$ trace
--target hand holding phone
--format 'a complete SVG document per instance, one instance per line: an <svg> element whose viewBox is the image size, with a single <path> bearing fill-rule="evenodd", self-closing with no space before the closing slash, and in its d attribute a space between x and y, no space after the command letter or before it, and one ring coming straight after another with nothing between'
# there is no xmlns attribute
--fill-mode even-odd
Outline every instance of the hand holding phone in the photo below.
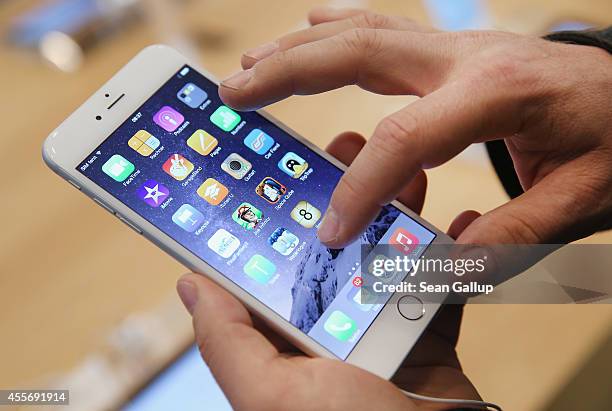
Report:
<svg viewBox="0 0 612 411"><path fill-rule="evenodd" d="M417 405L397 390L396 385L405 390L434 393L441 397L450 398L480 399L476 390L462 371L455 350L463 306L445 305L395 374L394 384L354 367L333 360L309 358L262 322L253 320L242 304L221 288L199 275L189 274L179 280L177 288L187 308L193 316L197 343L201 348L201 353L231 404L238 409L258 409L273 410L280 406L285 411L309 409L325 410L331 408L330 404L339 409L356 410L366 407L388 410L418 410ZM338 136L326 150L348 166L365 143L365 138L355 133L345 133ZM418 182L413 182L403 189L398 199L418 211L423 206L425 182L423 174ZM456 237L479 213L468 213L458 217L449 228L449 235ZM440 409L447 409L449 405L440 405Z"/></svg>
<svg viewBox="0 0 612 411"><path fill-rule="evenodd" d="M450 244L453 240L398 202L386 206L358 240L341 249L331 250L319 241L316 233L331 196L343 173L343 163L323 152L264 112L238 112L221 103L216 83L190 65L186 58L168 47L154 45L141 52L51 134L44 144L43 155L51 168L138 233L147 237L194 272L205 274L234 295L254 313L308 355L341 359L389 379L436 313L445 294L433 303L417 292L410 296L417 303L418 316L406 316L393 300L384 299L375 304L364 304L354 295L363 271L369 264L362 253L379 244L392 244L398 232L420 246L414 249L398 239L397 249L415 259L430 254L432 244ZM418 210L425 191L424 174L413 182L419 192L410 205ZM361 137L351 142L353 151L342 150L356 155L364 143ZM404 297L399 292L385 298ZM387 344L382 352L379 344ZM352 156L341 160L351 162Z"/></svg>

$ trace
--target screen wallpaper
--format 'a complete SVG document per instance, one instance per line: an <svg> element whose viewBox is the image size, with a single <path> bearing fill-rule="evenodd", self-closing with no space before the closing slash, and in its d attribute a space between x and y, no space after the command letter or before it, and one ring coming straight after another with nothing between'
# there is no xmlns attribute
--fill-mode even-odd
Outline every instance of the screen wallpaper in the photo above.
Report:
<svg viewBox="0 0 612 411"><path fill-rule="evenodd" d="M379 304L360 304L359 288L352 283L360 271L361 246L387 242L392 235L423 245L431 243L435 235L394 207L387 206L356 242L342 250L328 249L317 240L316 232L335 186L341 177L342 171L256 112L237 112L223 105L217 93L217 86L192 68L185 66L174 75L77 167L79 171L276 312L341 359L346 358L382 308Z"/></svg>

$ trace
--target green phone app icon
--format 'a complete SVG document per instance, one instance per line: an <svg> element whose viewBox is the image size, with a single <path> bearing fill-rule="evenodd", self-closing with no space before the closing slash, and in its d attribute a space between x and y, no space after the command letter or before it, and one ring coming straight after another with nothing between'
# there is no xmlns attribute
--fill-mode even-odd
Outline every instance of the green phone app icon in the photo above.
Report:
<svg viewBox="0 0 612 411"><path fill-rule="evenodd" d="M350 339L355 333L357 329L357 326L354 320L342 312L337 310L332 312L332 313L324 323L324 327L325 331L332 335L332 336L341 341L346 341Z"/></svg>
<svg viewBox="0 0 612 411"><path fill-rule="evenodd" d="M274 276L276 272L276 268L275 264L259 254L254 254L244 266L243 269L246 275L261 284L266 284L271 281Z"/></svg>
<svg viewBox="0 0 612 411"><path fill-rule="evenodd" d="M241 119L240 115L231 109L226 106L222 105L214 111L212 115L210 116L210 120L218 127L227 132L231 131L240 121Z"/></svg>
<svg viewBox="0 0 612 411"><path fill-rule="evenodd" d="M122 182L135 170L135 166L130 162L119 154L115 154L108 160L103 164L102 169L103 172L118 182Z"/></svg>

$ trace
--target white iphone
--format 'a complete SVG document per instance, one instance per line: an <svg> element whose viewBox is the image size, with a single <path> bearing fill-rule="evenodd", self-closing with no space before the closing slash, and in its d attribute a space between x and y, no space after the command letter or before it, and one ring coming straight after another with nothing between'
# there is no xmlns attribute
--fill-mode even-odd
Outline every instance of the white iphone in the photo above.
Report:
<svg viewBox="0 0 612 411"><path fill-rule="evenodd" d="M263 111L237 112L221 103L215 81L170 47L158 45L144 49L48 136L43 147L43 159L58 174L117 217L192 270L208 276L243 302L252 311L307 354L335 358L361 367L385 378L390 378L438 310L439 304L422 304L418 294L410 295L409 314L398 304L363 304L360 300L359 277L361 270L362 246L378 243L420 244L417 257L427 255L433 243L452 243L450 238L395 201L386 207L359 240L341 250L330 250L317 241L316 232L333 191L342 174L344 166Z"/></svg>

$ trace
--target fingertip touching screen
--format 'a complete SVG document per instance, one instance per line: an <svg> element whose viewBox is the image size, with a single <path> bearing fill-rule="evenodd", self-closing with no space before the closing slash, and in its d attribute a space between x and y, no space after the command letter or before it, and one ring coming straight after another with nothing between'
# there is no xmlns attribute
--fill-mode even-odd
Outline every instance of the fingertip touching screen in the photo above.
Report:
<svg viewBox="0 0 612 411"><path fill-rule="evenodd" d="M317 240L316 232L332 193L342 174L340 169L257 112L237 112L224 105L218 95L216 85L191 67L183 66L101 144L77 166L77 170L267 306L342 360L346 358L382 309L382 304L359 304L357 278L360 272L361 245L385 242L395 229L408 230L421 245L428 245L434 240L435 234L392 206L387 206L356 242L340 250L328 249Z"/></svg>

